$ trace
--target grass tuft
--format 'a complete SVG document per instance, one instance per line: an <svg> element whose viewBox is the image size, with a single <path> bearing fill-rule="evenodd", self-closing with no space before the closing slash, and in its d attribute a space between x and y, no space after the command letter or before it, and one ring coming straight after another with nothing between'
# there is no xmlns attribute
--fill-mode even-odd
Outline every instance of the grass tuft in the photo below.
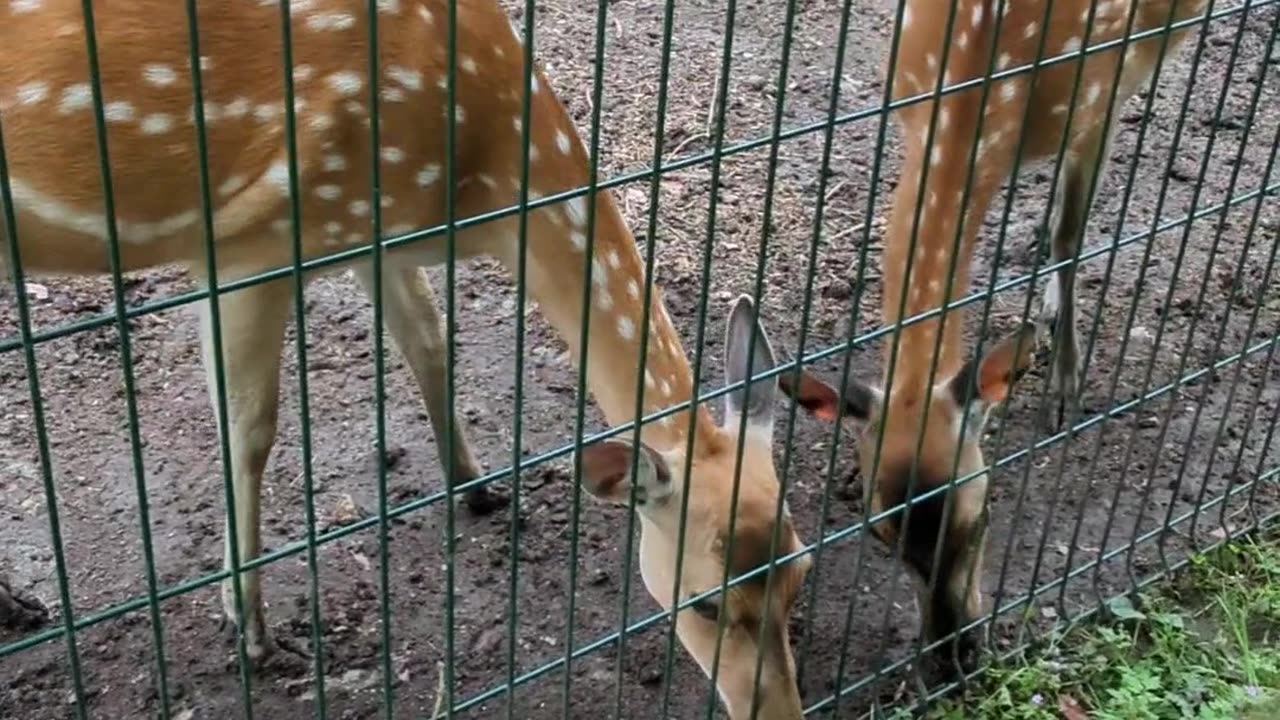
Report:
<svg viewBox="0 0 1280 720"><path fill-rule="evenodd" d="M1104 619L1059 631L1033 652L992 667L963 694L932 704L923 717L936 720L1275 720L1280 714L1280 535L1271 532L1260 539L1245 538L1194 559L1189 567L1172 580L1132 600L1124 596L1110 601ZM898 710L891 720L910 718L906 710Z"/></svg>

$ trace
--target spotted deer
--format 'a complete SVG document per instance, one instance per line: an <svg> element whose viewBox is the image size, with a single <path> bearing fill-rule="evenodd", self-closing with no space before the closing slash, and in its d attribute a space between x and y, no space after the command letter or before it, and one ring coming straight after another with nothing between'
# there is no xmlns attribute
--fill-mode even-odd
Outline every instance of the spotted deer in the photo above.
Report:
<svg viewBox="0 0 1280 720"><path fill-rule="evenodd" d="M884 242L882 318L887 325L936 309L967 295L975 239L993 198L1012 172L1021 141L1023 163L1053 159L1066 142L1048 229L1054 262L1073 258L1082 239L1095 171L1105 165L1112 130L1106 120L1113 90L1117 107L1150 79L1161 56L1174 52L1187 37L1188 29L1149 36L1062 62L994 79L990 73L1013 69L1124 37L1132 19L1131 35L1202 14L1206 0L956 0L952 33L946 36L951 3L905 0L892 96L896 101L935 91L940 73L945 87L985 77L989 95L983 103L983 84L899 108L895 113L906 148ZM872 533L892 548L903 547L902 559L916 578L923 637L933 643L976 621L981 613L980 577L987 532L985 513L987 474L980 444L988 414L1007 399L1011 384L1032 364L1043 334L1053 336L1052 388L1059 402L1070 401L1078 391L1078 347L1075 324L1075 266L1069 263L1051 277L1037 319L1021 325L980 357L969 357L964 344L962 308L897 329L896 343L886 341L884 386L893 367L890 392L851 377L844 380L843 395L812 374L782 375L782 390L822 419L850 418L860 426L859 450L874 515L890 509L908 499L967 477L973 479L915 504L872 525ZM947 647L968 656L975 643L969 632ZM972 185L963 207L972 159ZM1071 112L1077 72L1082 74Z"/></svg>
<svg viewBox="0 0 1280 720"><path fill-rule="evenodd" d="M308 260L373 242L371 114L376 90L382 141L377 153L386 236L442 224L446 219L446 121L456 120L456 218L467 218L519 204L523 144L522 101L530 93L529 195L534 201L587 186L589 161L571 118L539 68L526 89L523 41L496 0L457 0L455 106L448 110L448 6L445 0L379 0L379 72L370 78L368 3L357 0L291 0L293 66L283 68L281 9L274 0L200 6L201 62L190 68L184 4L151 0L99 6L96 19L102 102L94 100L79 0L7 0L0 4L0 113L16 227L3 231L31 273L98 274L109 271L108 230L95 137L95 113L105 116L123 271L180 263L198 280L206 277L199 152L192 70L202 77L213 235L219 281L231 281L292 264L291 187L286 136L286 72L295 82L301 251ZM776 383L760 382L745 403L742 389L725 396L723 426L699 403L644 426L639 446L618 438L583 448L581 483L603 501L627 504L634 486L640 521L639 564L647 589L663 608L719 586L727 561L734 576L769 562L780 490L771 455L771 406ZM594 198L594 242L587 241L588 201L582 194L533 210L528 217L527 287L578 363L585 350L588 387L611 425L632 421L640 391L646 415L692 401L691 366L656 286L646 287L645 265L610 193ZM809 566L804 559L784 564L725 593L680 610L675 619L677 635L705 672L717 671L719 693L735 719L749 716L757 657L763 665L758 717L790 720L802 717L786 620ZM281 348L291 303L291 279L281 279L219 295L239 561L260 555L259 498L263 469L276 436ZM447 262L444 242L431 240L388 248L381 273L386 327L418 383L439 447L444 444L446 362L440 316L423 269ZM257 570L243 573L243 618L237 612L230 582L223 584L223 609L240 630L255 665L276 649L265 624ZM457 231L458 257L494 256L514 272L521 257L516 215ZM745 298L734 306L728 323L724 368L729 383L745 380L756 311ZM464 430L453 425L453 476L463 482L481 475ZM732 506L738 422L749 426L736 506ZM790 517L784 513L777 529L779 554L801 548ZM757 331L752 369L761 373L773 364L768 339ZM376 282L368 255L347 264L368 293ZM724 613L728 627L717 670L713 667L718 619ZM213 367L208 308L201 322L206 367ZM679 514L688 495L687 542L678 544ZM641 347L645 297L651 298L647 342ZM590 317L586 349L578 346L585 317ZM675 567L683 554L678 598Z"/></svg>

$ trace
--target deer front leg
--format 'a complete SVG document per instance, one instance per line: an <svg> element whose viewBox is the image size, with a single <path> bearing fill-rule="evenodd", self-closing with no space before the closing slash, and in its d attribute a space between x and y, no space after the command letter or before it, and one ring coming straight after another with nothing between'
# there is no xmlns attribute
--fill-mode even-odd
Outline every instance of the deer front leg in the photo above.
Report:
<svg viewBox="0 0 1280 720"><path fill-rule="evenodd" d="M1094 195L1090 187L1102 173L1101 163L1105 163L1109 132L1098 127L1070 145L1061 167L1049 229L1053 263L1074 260L1082 242L1088 214ZM1050 429L1060 429L1068 418L1068 404L1073 414L1077 408L1082 379L1080 375L1080 351L1075 318L1076 265L1072 263L1061 268L1050 278L1045 291L1040 316L1052 326L1053 340L1052 390L1056 404L1056 422L1049 417L1047 424Z"/></svg>
<svg viewBox="0 0 1280 720"><path fill-rule="evenodd" d="M220 296L219 305L227 415L226 427L231 455L231 473L234 495L235 538L241 565L259 555L261 550L260 527L260 488L262 474L276 436L280 359L285 324L292 307L289 281L256 285ZM249 659L256 664L276 649L268 637L264 621L259 570L245 571L240 578L243 617L239 617L232 578L223 581L222 598L225 614L243 634ZM208 300L200 307L202 344L209 393L220 433L223 425L218 414L214 336ZM232 538L229 512L225 533L225 562L228 570L232 568Z"/></svg>
<svg viewBox="0 0 1280 720"><path fill-rule="evenodd" d="M414 376L426 406L439 452L448 477L448 462L443 454L448 446L452 451L453 479L460 485L482 476L482 470L473 453L470 442L460 422L454 421L450 432L446 434L446 419L452 411L447 392L447 362L442 322L431 287L423 269L418 265L397 260L386 261L383 267L382 294L384 323ZM473 513L483 515L503 507L508 500L487 486L469 488L465 495L465 503ZM371 300L374 295L374 277L370 263L360 263L353 270Z"/></svg>

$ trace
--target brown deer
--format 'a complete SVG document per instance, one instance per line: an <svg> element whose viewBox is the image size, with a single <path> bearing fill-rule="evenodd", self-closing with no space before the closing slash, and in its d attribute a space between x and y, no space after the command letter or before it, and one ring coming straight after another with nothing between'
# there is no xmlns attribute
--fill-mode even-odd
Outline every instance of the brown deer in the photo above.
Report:
<svg viewBox="0 0 1280 720"><path fill-rule="evenodd" d="M1161 56L1174 52L1187 35L1186 28L1143 38L1021 73L993 79L992 73L1018 68L1127 36L1167 25L1202 13L1207 0L956 0L954 5L933 0L907 0L901 11L900 44L891 90L895 101L935 91L940 78L946 87L985 77L984 83L896 110L906 151L885 237L882 318L887 325L942 307L967 295L974 242L993 198L1011 174L1020 141L1024 161L1052 159L1065 146L1049 228L1053 261L1074 259L1083 234L1095 171L1105 164L1112 129L1106 121L1113 91L1117 107L1150 79ZM892 548L903 547L902 559L917 579L923 638L932 643L952 635L981 616L980 575L987 531L985 513L987 478L980 442L989 413L1007 399L1011 385L1032 363L1044 323L1053 329L1052 383L1059 402L1071 401L1077 393L1079 356L1074 313L1075 266L1069 263L1051 278L1036 322L1026 322L980 357L968 357L962 336L964 317L956 309L898 329L885 354L886 377L893 367L891 391L846 377L842 394L809 373L781 375L782 390L822 419L850 418L861 425L859 447L873 515L893 508L911 497L941 488L962 477L971 480L913 505L872 525L872 533ZM974 645L972 634L963 634L955 647L966 657ZM973 167L967 207L960 205ZM877 464L877 435L883 435ZM1079 72L1079 93L1072 101Z"/></svg>
<svg viewBox="0 0 1280 720"><path fill-rule="evenodd" d="M123 271L180 263L198 280L206 276L195 106L184 4L151 0L101 6L96 14L102 104L92 93L81 6L77 0L28 0L0 4L0 116L17 227L3 231L32 273L107 273L109 225L96 161L95 113L105 117ZM371 105L368 4L360 0L291 0L294 66L284 69L280 6L273 0L201 7L199 19L213 235L221 282L292 264L291 190L286 139L285 73L295 79L301 243L307 259L373 243ZM718 587L726 564L735 576L769 562L780 490L771 455L771 410L775 384L760 382L745 403L742 389L726 396L723 426L700 404L643 426L641 446L615 439L584 448L582 483L596 498L625 504L635 486L641 523L640 567L648 590L663 608ZM528 220L527 277L531 295L579 362L580 329L590 309L586 377L592 393L612 425L632 421L641 387L646 415L693 400L691 367L657 288L647 288L645 265L610 193L596 194L594 244L587 239L588 200L579 195L532 211ZM530 198L544 198L587 186L589 160L566 110L539 69L529 83L531 123L521 123L526 87L522 42L496 0L458 0L456 8L456 217L460 219L518 205L524 133L530 138ZM381 209L389 236L445 223L448 9L446 0L383 0L378 3ZM276 434L281 344L292 306L290 279L281 279L219 295L239 561L259 555L259 496L262 473ZM786 620L808 568L808 557L771 569L767 595L764 574L676 614L677 635L705 672L712 673L718 618L724 613L727 628L718 668L718 690L735 719L749 716L757 657L763 659L758 718L794 720L802 717ZM439 446L444 446L446 357L440 317L423 269L448 261L442 238L388 249L381 274L386 326L419 384ZM257 570L242 574L244 616L239 618L230 581L223 585L224 610L240 630L255 664L275 649L265 624ZM517 216L459 230L459 257L494 256L514 271L520 258ZM755 309L743 299L730 313L724 370L730 383L746 380ZM463 482L481 475L466 435L454 424L452 476ZM777 529L779 554L802 547L786 513ZM768 340L757 330L752 374L773 366ZM349 265L367 292L376 283L368 255ZM737 432L744 412L749 429L741 472L735 470ZM688 494L688 541L680 548L677 537L684 494ZM201 324L207 367L212 367L208 310ZM644 297L651 297L647 344L641 348ZM676 559L683 553L680 595L674 598ZM697 413L691 457L686 456L692 412ZM731 507L735 476L740 475L740 499Z"/></svg>

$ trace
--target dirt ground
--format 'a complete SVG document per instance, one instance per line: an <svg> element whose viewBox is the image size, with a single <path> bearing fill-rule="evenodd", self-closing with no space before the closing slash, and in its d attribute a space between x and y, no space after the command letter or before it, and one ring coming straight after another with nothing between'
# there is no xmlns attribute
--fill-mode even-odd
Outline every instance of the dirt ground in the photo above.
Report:
<svg viewBox="0 0 1280 720"><path fill-rule="evenodd" d="M1149 402L1136 403L1065 444L1029 454L999 470L992 485L993 523L984 583L988 601L1009 602L1128 543L1133 536L1277 465L1270 431L1280 404L1280 371L1264 349ZM1280 334L1280 293L1270 265L1280 216L1274 194L1134 243L1115 254L1113 276L1105 286L1108 253L1086 261L1081 273L1081 332L1097 327L1083 402L1090 416ZM1157 217L1167 221L1278 182L1264 176L1280 125L1280 50L1266 45L1278 11L1270 5L1212 23L1176 149L1174 141L1196 39L1167 67L1149 117L1138 98L1125 107L1089 230L1089 246L1148 230ZM89 615L144 594L146 585L116 332L104 328L39 344L39 362L75 616ZM177 309L141 317L131 324L147 486L159 580L167 588L220 568L223 488L192 313ZM568 597L576 591L575 644L581 646L617 630L625 587L632 622L657 610L634 573L624 575L625 511L584 504L576 587L569 586L571 479L561 463L531 473L525 481L515 631L517 675L564 656ZM307 290L312 431L320 528L377 510L370 306L349 276L320 279ZM867 542L863 572L855 577L861 534L826 548L792 622L806 705L911 652L917 625L908 582L879 545ZM877 129L875 118L844 125L837 131L806 353L845 339L853 300L860 299L859 334L877 327L879 237L899 155L893 132L875 205L865 278L857 278ZM432 709L444 647L443 509L433 505L393 524L390 549L394 718L421 717ZM377 535L362 531L319 550L329 718L381 717ZM459 272L459 409L488 468L511 462L515 289L494 263L477 262ZM0 353L0 574L62 618L23 357ZM460 702L506 682L510 585L509 511L477 519L458 514L455 670ZM571 663L568 716L654 718L667 691L670 718L702 717L714 693L682 648L664 669L667 623L628 638L620 670L614 645ZM609 175L649 165L660 63L662 3L618 0L609 4L601 170ZM823 137L811 133L782 145L762 313L776 347L796 355ZM218 590L208 586L162 603L171 703L184 719L244 717L232 646L221 631ZM144 610L95 625L77 636L91 718L151 717L158 709L152 626ZM767 148L726 159L711 276L708 357L715 357L729 298L752 289L766 198ZM688 0L678 4L667 145L686 155L710 149L705 135L724 33L724 3ZM695 336L700 260L706 238L709 167L674 172L662 186L659 279L687 345ZM729 143L765 136L774 113L785 3L742 0L735 24ZM795 433L788 502L806 542L855 523L862 513L852 449L843 449L828 482L829 427L800 416ZM523 447L536 454L572 441L576 374L563 358L563 345L535 313L529 331ZM412 378L392 350L386 402L390 498L398 504L441 490L436 451ZM826 117L841 9L838 0L800 1L783 123L796 128ZM538 55L585 133L593 68L594 3L540 3ZM264 483L264 542L273 549L304 538L296 355L287 340L280 437ZM70 718L74 709L64 643L55 641L0 658L0 718ZM855 0L840 112L871 107L881 96L880 67L890 39L892 0ZM1050 591L1027 616L1039 627L1159 568L1163 558L1151 539ZM306 645L311 635L305 555L294 555L266 569L265 592L272 631ZM110 281L45 279L32 307L38 331L109 311ZM1024 172L997 278L1019 277L1033 266L1032 228L1043 212L1050 172L1041 168ZM565 671L558 670L458 714L467 717L553 718L565 716ZM987 457L1002 458L1044 437L1035 420L1045 373L1037 369L992 431ZM253 679L255 718L311 717L317 710L312 676L276 673ZM128 302L136 305L191 289L183 274L165 269L129 279ZM839 714L850 717L903 691L902 675L850 694ZM994 301L990 336L1011 328L1026 298L1020 286ZM633 184L619 191L632 228L643 228L648 187ZM7 282L0 303L0 338L17 335L15 302ZM1275 480L1258 486L1252 509L1263 515L1280 508ZM1191 527L1186 521L1162 543L1171 562L1185 554ZM855 370L867 378L878 374L878 343L856 351ZM1200 543L1222 536L1218 505L1195 528ZM974 271L988 283L996 233L988 232ZM1233 527L1249 523L1245 495L1225 506ZM1017 640L1016 611L996 627L1001 647ZM1125 176L1137 154L1133 195L1122 218ZM1257 115L1247 124L1250 98L1262 83ZM29 631L0 631L0 647ZM1235 68L1227 73L1237 33L1242 33ZM587 429L604 428L593 409ZM718 358L708 378L721 382Z"/></svg>

